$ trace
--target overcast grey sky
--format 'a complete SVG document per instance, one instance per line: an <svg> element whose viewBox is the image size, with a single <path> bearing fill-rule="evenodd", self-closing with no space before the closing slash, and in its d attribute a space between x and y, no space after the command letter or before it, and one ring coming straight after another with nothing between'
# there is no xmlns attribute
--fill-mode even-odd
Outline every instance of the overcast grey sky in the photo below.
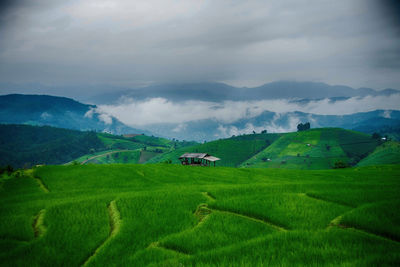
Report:
<svg viewBox="0 0 400 267"><path fill-rule="evenodd" d="M148 0L144 1L130 0L37 0L33 1L13 0L0 3L0 83L38 83L51 86L94 85L90 90L96 90L97 85L107 85L133 87L154 83L218 81L241 86L253 86L277 80L319 81L331 84L342 84L354 87L370 87L375 89L400 88L400 26L398 14L400 0L286 0L252 1Z"/></svg>

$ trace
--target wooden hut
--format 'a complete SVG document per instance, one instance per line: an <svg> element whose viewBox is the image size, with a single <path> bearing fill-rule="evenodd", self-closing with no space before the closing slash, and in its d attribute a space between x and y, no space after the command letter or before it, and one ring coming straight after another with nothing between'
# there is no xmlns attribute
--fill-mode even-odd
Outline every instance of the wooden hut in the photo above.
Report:
<svg viewBox="0 0 400 267"><path fill-rule="evenodd" d="M180 162L181 160L182 165L202 166L211 166L211 163L214 163L214 167L216 161L221 160L218 158L210 155L206 153L185 153L179 157Z"/></svg>

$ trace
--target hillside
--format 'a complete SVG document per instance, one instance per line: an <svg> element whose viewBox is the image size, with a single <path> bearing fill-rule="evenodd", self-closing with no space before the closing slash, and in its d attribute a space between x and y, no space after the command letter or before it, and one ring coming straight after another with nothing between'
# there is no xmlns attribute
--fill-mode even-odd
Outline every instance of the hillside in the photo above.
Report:
<svg viewBox="0 0 400 267"><path fill-rule="evenodd" d="M145 163L152 158L175 149L190 146L197 144L196 142L192 142L169 140L164 138L142 135L138 135L130 136L132 135L120 136L103 133L99 133L98 136L105 146L106 150L96 153L91 153L81 156L73 161L84 164L89 163L101 164L122 163Z"/></svg>
<svg viewBox="0 0 400 267"><path fill-rule="evenodd" d="M0 166L11 165L15 167L32 166L38 164L61 164L93 151L106 149L105 147L95 132L83 132L46 126L12 125L0 125Z"/></svg>
<svg viewBox="0 0 400 267"><path fill-rule="evenodd" d="M0 125L0 166L10 165L17 168L27 167L39 164L62 164L75 161L81 163L93 157L88 163L143 163L155 156L163 152L169 151L175 147L179 148L195 144L192 142L179 142L157 137L141 135L131 138L103 133L85 132L45 126L15 125L8 124L4 125Z"/></svg>
<svg viewBox="0 0 400 267"><path fill-rule="evenodd" d="M46 166L0 178L0 241L2 248L0 260L2 266L230 266L400 266L400 236L399 195L400 191L399 166L366 167L338 170L309 171L305 170L214 168L197 168L184 166L160 164L144 165L105 165Z"/></svg>
<svg viewBox="0 0 400 267"><path fill-rule="evenodd" d="M349 165L354 165L363 158L373 151L379 143L379 140L372 139L370 135L352 131L336 128L322 128L320 129L313 129L306 131L290 133L284 135L277 140L270 146L241 164L242 167L273 168L302 169L326 169L334 167L336 162L341 161Z"/></svg>
<svg viewBox="0 0 400 267"><path fill-rule="evenodd" d="M383 164L400 164L400 142L390 141L384 143L376 148L373 152L363 159L356 165L358 166L369 166Z"/></svg>
<svg viewBox="0 0 400 267"><path fill-rule="evenodd" d="M201 153L207 153L222 159L216 163L219 166L226 166L235 167L239 165L244 161L251 157L265 148L275 141L281 134L253 134L251 135L246 135L213 141L193 146L181 148L155 157L147 162L148 163L166 162L170 161L173 163L180 163L178 157L186 152Z"/></svg>
<svg viewBox="0 0 400 267"><path fill-rule="evenodd" d="M125 125L115 118L110 116L93 112L95 105L91 105L83 104L72 99L63 97L58 97L46 95L30 95L12 94L0 96L0 123L7 124L21 124L36 125L40 126L44 125L69 129L87 131L89 130L110 132L114 134L131 133L142 133L151 134L147 131L132 128Z"/></svg>

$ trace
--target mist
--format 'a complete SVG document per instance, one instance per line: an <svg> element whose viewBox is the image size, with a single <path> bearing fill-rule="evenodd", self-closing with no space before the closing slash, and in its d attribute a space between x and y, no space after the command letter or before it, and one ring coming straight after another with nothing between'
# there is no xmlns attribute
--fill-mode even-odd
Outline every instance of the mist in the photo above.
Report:
<svg viewBox="0 0 400 267"><path fill-rule="evenodd" d="M400 94L395 94L390 96L377 96L355 97L340 101L333 101L329 99L310 101L304 104L285 99L275 100L245 101L227 101L221 102L193 101L175 102L162 98L154 98L142 101L136 101L135 99L125 98L115 105L99 105L93 112L114 116L124 123L131 126L142 126L160 123L168 123L179 124L191 121L210 119L224 123L232 123L238 120L256 117L265 111L269 111L277 113L284 113L297 111L321 115L343 115L376 110L400 110Z"/></svg>

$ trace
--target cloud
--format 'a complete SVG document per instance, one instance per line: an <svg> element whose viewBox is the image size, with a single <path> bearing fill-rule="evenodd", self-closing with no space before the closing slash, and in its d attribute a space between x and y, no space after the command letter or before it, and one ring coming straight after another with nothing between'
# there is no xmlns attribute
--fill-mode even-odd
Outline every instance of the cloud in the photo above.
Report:
<svg viewBox="0 0 400 267"><path fill-rule="evenodd" d="M88 112L87 117L94 112L101 114L106 114L115 117L124 123L133 126L142 126L151 124L166 123L180 124L173 130L179 132L185 128L185 122L209 119L225 124L232 123L241 119L252 118L257 116L266 111L271 111L276 113L271 124L256 128L250 124L244 129L239 130L234 128L226 129L221 127L220 131L230 135L243 131L250 132L254 131L259 132L262 128L276 132L284 132L290 130L294 130L298 122L295 117L291 118L288 127L283 127L274 124L274 122L279 120L280 113L284 113L298 111L308 113L324 115L343 115L371 111L379 109L386 110L400 110L400 94L388 96L377 96L355 97L345 100L332 102L331 100L327 99L312 101L305 104L301 104L285 100L236 101L227 101L219 103L203 101L193 101L175 102L160 98L154 98L142 101L126 98L120 104L112 105L102 105L95 109ZM384 111L383 116L390 116L390 113Z"/></svg>
<svg viewBox="0 0 400 267"><path fill-rule="evenodd" d="M183 123L181 123L173 129L172 128L172 132L177 132L177 133L182 131L186 129L187 127L187 125Z"/></svg>
<svg viewBox="0 0 400 267"><path fill-rule="evenodd" d="M84 118L85 117L92 119L94 117L92 116L97 116L99 120L103 122L108 125L112 124L113 120L111 115L105 112L100 109L96 108L91 108L84 114Z"/></svg>
<svg viewBox="0 0 400 267"><path fill-rule="evenodd" d="M99 116L98 116L100 120L101 121L108 125L111 124L112 124L112 117L110 115L106 114L102 113L104 114L99 114Z"/></svg>
<svg viewBox="0 0 400 267"><path fill-rule="evenodd" d="M278 121L282 115L280 113L276 113L272 121L263 123L257 127L251 123L245 123L245 127L241 128L233 125L224 125L220 124L217 129L217 134L216 132L215 137L220 138L226 138L235 135L235 136L244 134L259 133L264 130L270 133L279 133L292 132L297 130L297 126L301 121L297 116L293 115L288 115L288 124L279 124Z"/></svg>
<svg viewBox="0 0 400 267"><path fill-rule="evenodd" d="M2 38L0 45L0 82L39 83L50 85L100 85L133 86L152 83L208 81L226 81L234 84L251 85L280 80L299 80L322 81L332 84L345 84L355 87L398 87L400 80L398 24L385 18L388 14L373 6L376 1L356 0L341 1L327 0L297 0L207 1L189 0L184 1L166 0L129 1L121 0L95 0L77 1L46 0L28 1L16 0L17 5L8 0L1 18L0 34ZM95 93L96 88L84 87L78 92L82 95Z"/></svg>
<svg viewBox="0 0 400 267"><path fill-rule="evenodd" d="M390 110L386 110L382 113L382 117L387 118L389 118L390 120L391 116L391 111Z"/></svg>

